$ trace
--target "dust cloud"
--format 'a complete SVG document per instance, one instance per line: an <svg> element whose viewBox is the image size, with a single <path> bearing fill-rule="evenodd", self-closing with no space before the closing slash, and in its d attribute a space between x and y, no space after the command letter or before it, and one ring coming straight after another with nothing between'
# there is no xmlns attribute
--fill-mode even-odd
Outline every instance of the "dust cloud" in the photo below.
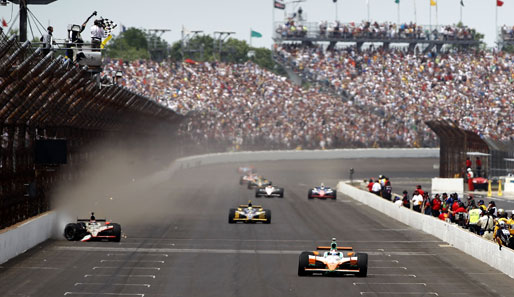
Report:
<svg viewBox="0 0 514 297"><path fill-rule="evenodd" d="M51 191L52 203L52 209L56 210L58 219L54 231L54 238L63 239L63 230L67 223L75 222L77 218L88 219L92 211L98 219L104 218L112 222L119 223L123 226L127 224L136 224L146 222L155 222L166 215L166 207L169 191L161 187L172 177L174 170L172 166L173 160L180 155L177 149L177 144L157 138L150 139L138 139L131 141L124 141L124 145L108 140L96 144L87 149L88 154L94 157L80 168L78 177L71 180L61 182ZM68 170L77 170L76 166Z"/></svg>

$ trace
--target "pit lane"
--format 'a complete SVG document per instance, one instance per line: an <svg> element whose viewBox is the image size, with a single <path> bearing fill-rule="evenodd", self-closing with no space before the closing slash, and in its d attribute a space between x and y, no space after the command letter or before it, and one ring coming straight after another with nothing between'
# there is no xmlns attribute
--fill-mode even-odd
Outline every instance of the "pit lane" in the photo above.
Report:
<svg viewBox="0 0 514 297"><path fill-rule="evenodd" d="M307 200L306 194L309 187L323 182L333 187L338 180L347 179L349 167L357 168L355 179L372 177L382 173L392 178L394 188L394 178L430 178L438 173L432 168L437 159L368 159L362 160L300 161L262 162L255 164L259 172L285 188L285 198L254 198L254 193L239 185L234 165L216 165L184 170L167 180L139 190L152 192L151 196L140 198L149 200L149 207L141 210L141 216L151 217L152 206L166 209L166 214L141 223L119 221L127 237L119 243L94 242L84 243L51 240L4 264L0 269L0 288L3 296L265 296L435 296L512 296L514 281L503 274L451 247L438 239L408 227L342 195L335 201ZM341 244L353 246L355 250L370 253L368 278L344 277L297 277L298 252L329 242L335 236ZM246 202L250 199L272 210L272 224L243 224L229 225L227 221L228 209Z"/></svg>

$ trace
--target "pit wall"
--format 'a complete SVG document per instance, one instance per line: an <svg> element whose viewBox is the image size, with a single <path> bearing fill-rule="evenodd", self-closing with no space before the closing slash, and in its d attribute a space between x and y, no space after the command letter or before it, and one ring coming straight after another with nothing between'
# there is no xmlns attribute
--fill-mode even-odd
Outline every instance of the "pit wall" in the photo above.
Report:
<svg viewBox="0 0 514 297"><path fill-rule="evenodd" d="M359 189L349 185L344 182L340 182L337 187L338 191L364 204L409 226L432 235L448 243L452 246L504 273L514 279L514 251L508 248L504 248L500 251L497 244L459 227L455 224L446 222L428 215L421 214L404 207L400 207L389 201L381 198L371 193Z"/></svg>
<svg viewBox="0 0 514 297"><path fill-rule="evenodd" d="M326 150L307 150L240 152L210 154L194 156L178 159L174 162L166 172L167 175L171 175L178 170L185 168L224 163L237 163L263 161L286 160L346 159L365 158L439 158L439 148L432 149L348 149ZM11 227L0 235L0 264L5 262L57 234L62 234L62 227L57 222L58 220L56 212L48 212L40 216L28 220L19 225Z"/></svg>

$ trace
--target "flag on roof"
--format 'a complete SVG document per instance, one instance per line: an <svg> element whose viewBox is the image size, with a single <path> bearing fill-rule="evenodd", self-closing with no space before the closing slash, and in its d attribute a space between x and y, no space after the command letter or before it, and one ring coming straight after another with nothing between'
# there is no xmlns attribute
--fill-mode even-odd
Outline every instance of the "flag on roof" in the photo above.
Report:
<svg viewBox="0 0 514 297"><path fill-rule="evenodd" d="M461 6L466 6L464 4L464 0L461 0L460 2Z"/></svg>
<svg viewBox="0 0 514 297"><path fill-rule="evenodd" d="M4 20L6 19L2 18L2 25L3 27L7 27L8 25L8 23Z"/></svg>
<svg viewBox="0 0 514 297"><path fill-rule="evenodd" d="M500 7L504 4L504 2L500 0L497 0L497 6Z"/></svg>
<svg viewBox="0 0 514 297"><path fill-rule="evenodd" d="M251 31L251 37L261 38L262 36L262 34L256 31L252 30Z"/></svg>
<svg viewBox="0 0 514 297"><path fill-rule="evenodd" d="M274 3L274 8L280 9L284 10L285 8L285 3L281 0L275 0Z"/></svg>
<svg viewBox="0 0 514 297"><path fill-rule="evenodd" d="M432 6L436 6L437 4L438 3L434 0L430 0L430 5Z"/></svg>
<svg viewBox="0 0 514 297"><path fill-rule="evenodd" d="M400 3L400 0L395 0L395 3L398 4Z"/></svg>

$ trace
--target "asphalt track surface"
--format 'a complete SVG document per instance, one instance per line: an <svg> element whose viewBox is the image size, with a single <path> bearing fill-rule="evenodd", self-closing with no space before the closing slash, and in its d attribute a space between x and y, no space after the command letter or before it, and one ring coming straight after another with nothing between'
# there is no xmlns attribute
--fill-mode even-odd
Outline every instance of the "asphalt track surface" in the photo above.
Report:
<svg viewBox="0 0 514 297"><path fill-rule="evenodd" d="M132 221L119 221L127 237L119 243L99 242L69 242L62 240L50 240L4 264L0 270L0 296L258 296L514 296L514 280L487 265L472 258L434 237L413 229L379 213L347 197L339 196L337 201L307 200L307 189L323 181L327 185L335 186L336 181L346 178L349 167L359 168L355 178L375 176L380 172L394 178L421 178L433 176L437 173L432 169L435 159L406 160L382 159L360 160L300 161L267 162L256 163L258 170L276 184L285 187L285 198L253 198L254 192L239 184L235 165L220 165L184 170L163 182L152 185L150 189L140 189L142 193L149 191L153 195L143 196L149 206L140 210L141 216ZM368 277L299 277L297 273L298 257L301 251L313 250L316 245L327 245L332 237L336 237L341 245L352 246L356 251L369 253ZM228 209L250 199L272 210L272 224L227 224ZM156 220L146 220L156 208L167 213Z"/></svg>

